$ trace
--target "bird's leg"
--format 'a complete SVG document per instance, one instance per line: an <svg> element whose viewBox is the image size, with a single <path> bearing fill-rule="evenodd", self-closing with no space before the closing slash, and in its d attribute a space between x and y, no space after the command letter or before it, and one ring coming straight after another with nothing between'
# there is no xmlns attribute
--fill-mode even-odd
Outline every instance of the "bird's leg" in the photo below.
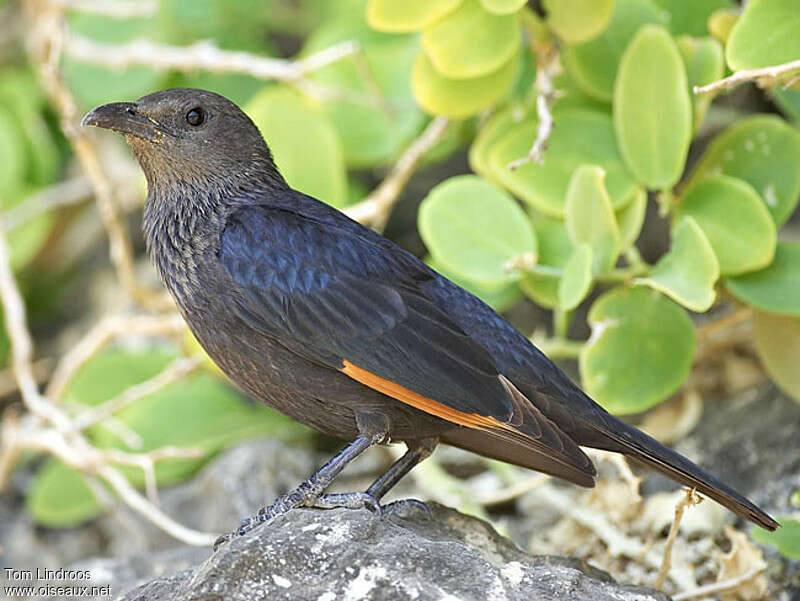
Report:
<svg viewBox="0 0 800 601"><path fill-rule="evenodd" d="M241 536L252 530L260 524L297 507L306 506L314 506L316 500L338 474L354 459L371 446L384 440L386 436L386 431L370 435L362 434L338 453L313 475L294 490L279 498L271 505L260 509L255 516L244 519L236 530L218 538L214 545L215 550L222 544L237 536Z"/></svg>
<svg viewBox="0 0 800 601"><path fill-rule="evenodd" d="M427 506L423 503L415 499L405 499L393 502L383 507L379 505L379 500L404 477L414 467L430 455L438 442L437 438L428 438L407 443L408 449L404 455L392 464L384 474L379 477L362 493L345 493L320 495L313 506L324 508L342 507L353 508L365 508L382 513L388 513L413 507L419 508L429 513Z"/></svg>

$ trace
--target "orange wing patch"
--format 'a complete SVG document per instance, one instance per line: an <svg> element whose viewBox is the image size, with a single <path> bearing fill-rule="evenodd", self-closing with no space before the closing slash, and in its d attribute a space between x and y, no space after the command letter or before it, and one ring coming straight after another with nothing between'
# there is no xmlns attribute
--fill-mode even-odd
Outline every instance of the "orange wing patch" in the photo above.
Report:
<svg viewBox="0 0 800 601"><path fill-rule="evenodd" d="M344 366L340 371L355 380L375 390L427 413L453 423L475 429L490 430L501 429L516 432L515 428L492 417L478 414L461 412L417 393L389 380L385 379L344 360Z"/></svg>

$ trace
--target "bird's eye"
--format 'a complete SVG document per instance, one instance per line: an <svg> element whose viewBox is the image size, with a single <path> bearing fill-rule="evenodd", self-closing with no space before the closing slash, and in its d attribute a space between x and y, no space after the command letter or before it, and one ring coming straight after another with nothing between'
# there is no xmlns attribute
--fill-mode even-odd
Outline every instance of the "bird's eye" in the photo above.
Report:
<svg viewBox="0 0 800 601"><path fill-rule="evenodd" d="M188 111L186 115L186 120L190 125L194 126L198 126L202 124L205 120L205 114L202 108L196 107Z"/></svg>

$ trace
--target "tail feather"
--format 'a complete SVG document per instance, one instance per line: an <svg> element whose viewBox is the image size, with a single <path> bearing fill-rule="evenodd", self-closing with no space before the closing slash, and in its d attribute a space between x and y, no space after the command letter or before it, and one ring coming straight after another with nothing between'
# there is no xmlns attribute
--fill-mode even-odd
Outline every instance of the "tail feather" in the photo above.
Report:
<svg viewBox="0 0 800 601"><path fill-rule="evenodd" d="M580 444L622 453L634 460L649 467L682 484L694 488L744 518L770 531L775 530L780 524L748 499L688 459L642 432L615 418L610 418L616 422L613 428L595 429L599 437L592 436L593 441Z"/></svg>

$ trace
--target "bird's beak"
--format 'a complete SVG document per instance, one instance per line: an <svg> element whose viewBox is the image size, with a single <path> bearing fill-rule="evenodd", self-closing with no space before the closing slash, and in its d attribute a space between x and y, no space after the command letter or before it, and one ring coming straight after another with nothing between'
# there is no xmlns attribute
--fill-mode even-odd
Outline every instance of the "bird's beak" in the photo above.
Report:
<svg viewBox="0 0 800 601"><path fill-rule="evenodd" d="M118 102L99 106L85 115L81 122L82 127L91 126L112 130L128 136L133 136L153 142L158 142L166 132L158 122L139 113L135 103L125 102Z"/></svg>

